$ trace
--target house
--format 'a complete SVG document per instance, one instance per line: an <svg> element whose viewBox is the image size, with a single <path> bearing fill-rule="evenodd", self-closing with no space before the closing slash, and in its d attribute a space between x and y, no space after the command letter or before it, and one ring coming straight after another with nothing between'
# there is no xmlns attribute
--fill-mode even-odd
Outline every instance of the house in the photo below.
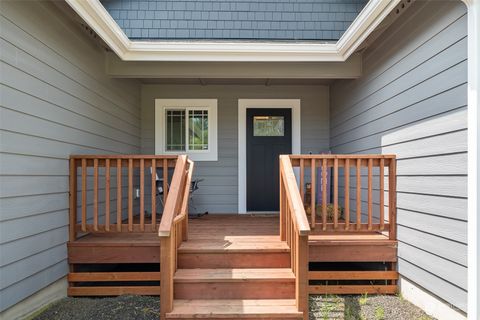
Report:
<svg viewBox="0 0 480 320"><path fill-rule="evenodd" d="M0 113L1 145L0 216L1 266L0 315L6 319L21 317L67 294L89 295L82 282L93 282L81 272L86 263L101 264L98 252L105 256L114 252L146 257L144 262L160 261L161 271L140 275L162 284L147 288L108 289L107 294L130 292L160 294L163 307L171 307L184 284L173 283L177 264L188 258L188 248L177 255L178 245L196 243L208 225L219 226L207 232L250 232L261 226L270 237L279 227L281 236L272 246L270 260L291 271L277 275L293 305L283 306L295 317L304 317L307 292L331 292L327 284L309 290L309 281L328 278L309 278L309 261L352 261L346 243L376 257L365 261L388 262L379 293L399 290L404 297L439 319L479 318L478 273L478 130L480 1L362 0L321 1L200 1L68 0L64 3L55 1L0 1L1 69ZM108 239L116 227L119 234L146 233L162 238L153 245L156 255L144 247L97 250L99 244L77 234L99 234ZM386 236L378 242L345 241L332 250L330 241L314 239L326 230L360 232L365 229ZM210 212L204 220L187 220L189 181L203 179L193 197L189 213ZM258 219L242 213L281 211L279 215ZM333 201L333 218L327 217L326 204ZM350 280L345 273L335 271L336 280ZM155 217L160 206L163 212L160 228ZM267 263L256 256L241 261ZM184 274L183 283L192 283L192 274ZM230 220L219 214L240 214ZM148 167L162 168L155 175ZM322 260L321 251L331 258ZM344 252L332 260L334 252ZM113 214L99 217L105 211Z"/></svg>

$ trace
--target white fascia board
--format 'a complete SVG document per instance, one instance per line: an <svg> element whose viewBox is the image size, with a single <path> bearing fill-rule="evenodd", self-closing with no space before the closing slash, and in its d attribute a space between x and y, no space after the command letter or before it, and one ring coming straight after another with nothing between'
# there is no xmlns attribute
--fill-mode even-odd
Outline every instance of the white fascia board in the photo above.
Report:
<svg viewBox="0 0 480 320"><path fill-rule="evenodd" d="M336 47L343 60L346 60L351 55L387 16L402 0L370 0L338 41Z"/></svg>
<svg viewBox="0 0 480 320"><path fill-rule="evenodd" d="M273 62L338 62L345 61L401 0L370 0L366 6L357 17L337 43L286 43L264 42L226 42L202 41L198 42L178 41L131 41L98 0L65 0L121 59L127 61L200 61Z"/></svg>

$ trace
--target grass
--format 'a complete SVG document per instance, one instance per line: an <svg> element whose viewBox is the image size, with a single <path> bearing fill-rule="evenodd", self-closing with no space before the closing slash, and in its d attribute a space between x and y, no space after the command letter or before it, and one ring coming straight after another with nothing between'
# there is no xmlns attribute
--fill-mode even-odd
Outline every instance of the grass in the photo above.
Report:
<svg viewBox="0 0 480 320"><path fill-rule="evenodd" d="M360 306L364 306L367 305L368 301L368 293L365 293L364 295L363 293L359 299L359 302Z"/></svg>
<svg viewBox="0 0 480 320"><path fill-rule="evenodd" d="M375 310L375 320L384 320L385 318L385 311L383 307L376 307Z"/></svg>
<svg viewBox="0 0 480 320"><path fill-rule="evenodd" d="M407 301L399 295L395 296L370 295L366 293L361 295L338 296L336 295L318 295L310 297L310 320L317 320L391 320L395 319L424 320L433 320L429 316L425 315L424 312Z"/></svg>

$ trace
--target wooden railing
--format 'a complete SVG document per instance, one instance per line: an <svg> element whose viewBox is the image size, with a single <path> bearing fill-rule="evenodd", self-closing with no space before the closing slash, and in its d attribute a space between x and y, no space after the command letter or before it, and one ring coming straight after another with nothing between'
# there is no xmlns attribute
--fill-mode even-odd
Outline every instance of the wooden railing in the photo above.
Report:
<svg viewBox="0 0 480 320"><path fill-rule="evenodd" d="M286 242L290 246L291 267L295 277L295 297L298 310L304 313L304 319L308 319L308 258L308 237L310 230L309 224L298 188L296 180L289 156L287 155L280 155L280 232L281 240Z"/></svg>
<svg viewBox="0 0 480 320"><path fill-rule="evenodd" d="M179 156L175 166L175 169L170 188L170 192L164 210L158 232L160 239L160 254L161 276L160 311L160 318L165 320L165 314L173 310L174 290L174 285L173 278L177 268L177 250L182 242L187 240L188 228L188 205L190 189L194 163L185 156Z"/></svg>
<svg viewBox="0 0 480 320"><path fill-rule="evenodd" d="M71 241L76 239L78 233L135 232L156 232L158 215L157 198L157 169L161 169L159 178L163 180L163 195L161 195L163 203L167 202L169 189L169 169L173 169L177 162L177 156L137 155L71 155L70 160L70 224L69 237ZM138 199L135 193L138 187ZM146 215L147 209L151 214Z"/></svg>
<svg viewBox="0 0 480 320"><path fill-rule="evenodd" d="M390 239L396 239L396 157L392 155L343 155L322 154L318 155L290 155L292 166L299 167L299 178L300 196L310 217L310 226L325 231L360 232L367 231L388 231ZM317 204L318 186L321 190L321 203ZM332 201L328 198L329 184L331 184ZM385 218L385 211L388 207L388 222ZM306 183L310 187L307 194ZM316 221L318 215L320 221ZM321 173L319 178L318 169Z"/></svg>

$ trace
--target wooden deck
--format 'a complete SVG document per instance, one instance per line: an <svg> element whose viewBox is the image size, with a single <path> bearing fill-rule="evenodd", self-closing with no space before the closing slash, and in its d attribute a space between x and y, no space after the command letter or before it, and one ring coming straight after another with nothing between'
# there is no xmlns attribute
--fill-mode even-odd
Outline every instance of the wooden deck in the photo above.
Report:
<svg viewBox="0 0 480 320"><path fill-rule="evenodd" d="M308 319L308 294L323 294L395 293L397 289L396 192L395 157L390 155L334 155L280 156L280 211L278 215L208 215L194 219L188 219L188 202L194 163L185 156L87 155L70 157L70 220L68 254L70 267L68 295L73 296L107 296L127 294L160 295L160 318L256 319L261 318L279 318ZM148 170L162 176L163 195L156 193L159 186L154 174L147 175ZM332 197L327 197L327 173L332 175ZM156 200L160 196L164 199L163 214L157 213ZM138 179L140 199L134 199L133 193ZM356 197L350 200L350 189L356 189ZM373 193L374 183L379 185L378 196ZM318 204L316 186L322 195ZM299 168L299 177L295 177L294 166ZM117 205L112 209L112 199Z"/></svg>
<svg viewBox="0 0 480 320"><path fill-rule="evenodd" d="M279 231L279 217L275 215L266 216L256 215L208 215L200 218L191 219L189 225L189 240L181 244L178 250L178 271L175 277L179 294L186 299L193 299L196 292L209 296L208 283L214 282L223 283L224 288L217 284L215 292L224 298L236 299L231 283L240 283L247 279L256 284L249 288L243 284L243 293L254 292L264 283L262 293L264 298L287 298L291 281L290 250L286 243L280 240ZM69 296L81 296L116 295L125 293L155 295L159 294L159 272L145 271L130 265L155 264L159 269L160 255L160 242L156 233L101 233L99 234L88 234L68 244L69 260L73 271L69 276L70 285ZM358 270L340 271L335 269L323 271L310 271L310 280L329 280L329 285L311 284L310 293L394 293L397 289L394 283L397 277L394 267L397 260L397 241L389 239L386 233L372 232L359 234L343 233L333 233L315 234L309 236L309 262L388 262L383 270L366 270L362 268ZM272 283L281 284L287 290L268 295L268 288ZM375 285L365 284L365 280L384 280L387 284ZM129 271L122 270L122 264L129 264ZM344 281L351 281L348 285L335 284ZM88 272L74 271L83 269ZM251 294L250 298L259 297ZM355 281L362 283L356 286Z"/></svg>

